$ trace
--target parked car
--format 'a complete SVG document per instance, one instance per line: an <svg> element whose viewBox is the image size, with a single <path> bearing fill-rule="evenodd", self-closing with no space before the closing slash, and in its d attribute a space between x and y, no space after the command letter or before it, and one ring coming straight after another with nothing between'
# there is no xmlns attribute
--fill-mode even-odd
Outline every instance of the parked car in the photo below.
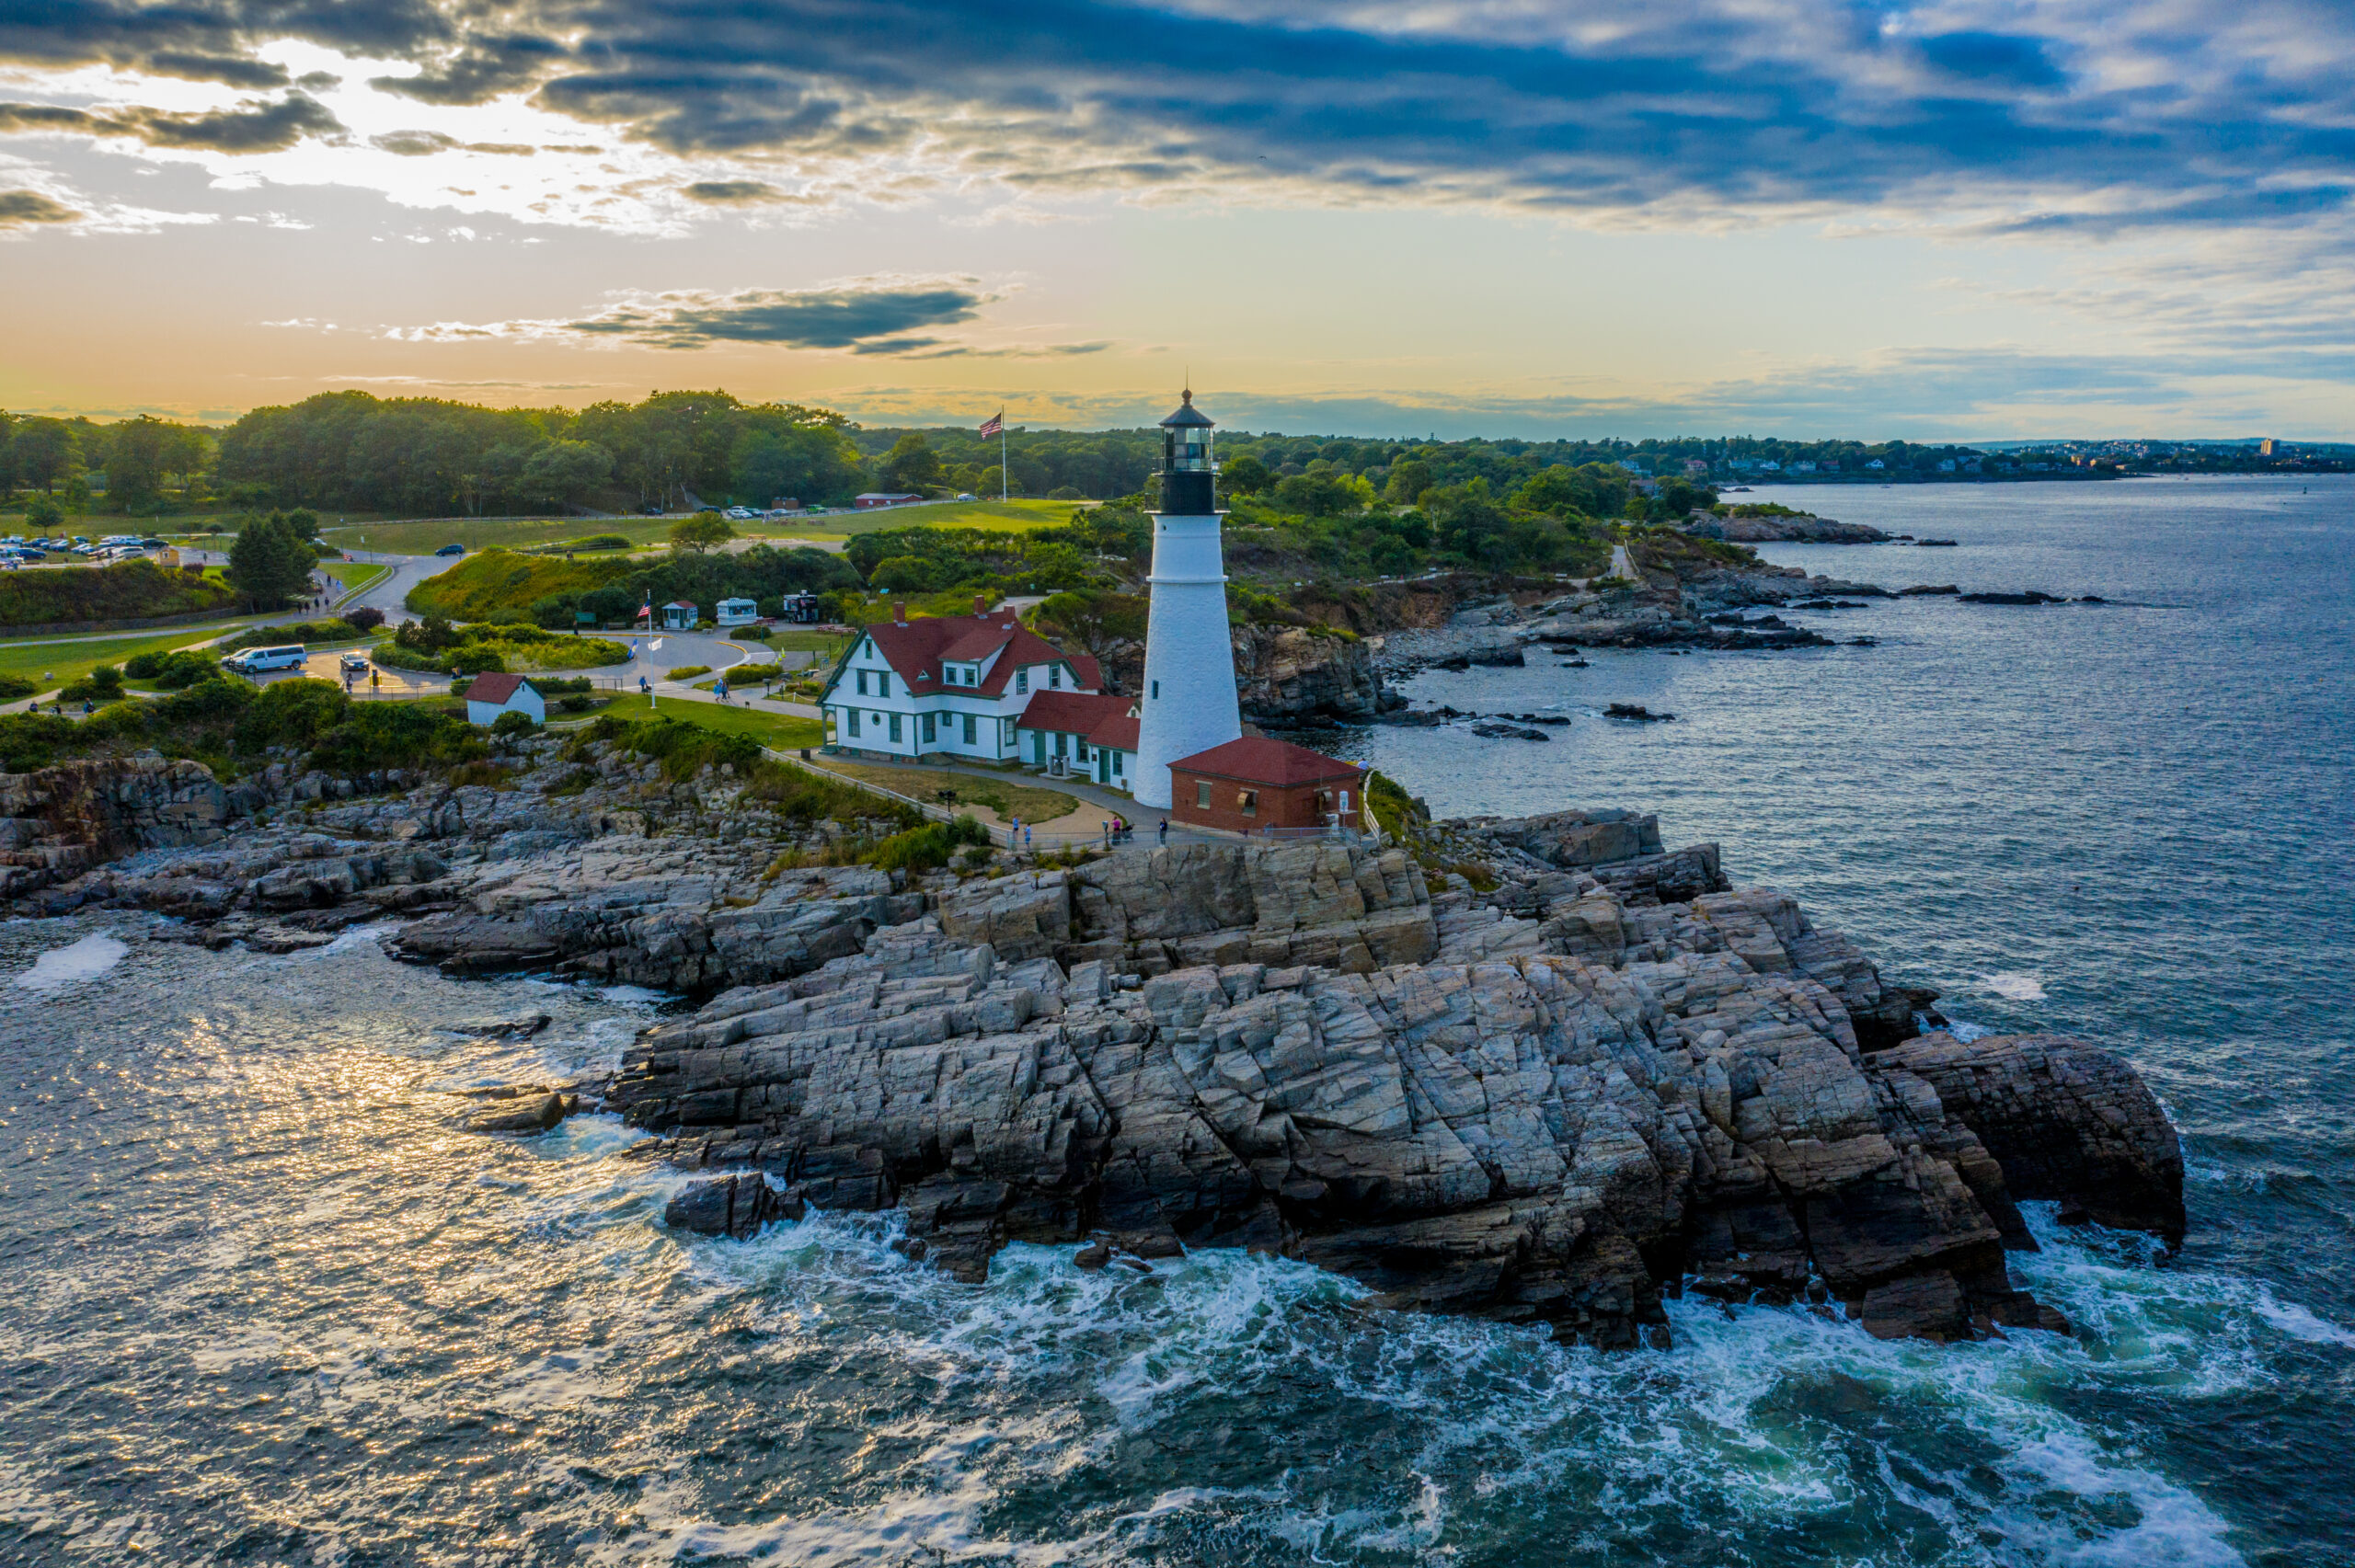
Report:
<svg viewBox="0 0 2355 1568"><path fill-rule="evenodd" d="M732 521L753 521L757 515L750 509L740 506L728 508L722 515Z"/></svg>
<svg viewBox="0 0 2355 1568"><path fill-rule="evenodd" d="M262 670L297 668L304 664L307 656L304 647L300 644L248 647L223 658L223 666L236 673L249 675Z"/></svg>
<svg viewBox="0 0 2355 1568"><path fill-rule="evenodd" d="M454 543L443 546L434 552L436 556L461 556L466 553L465 547L461 544Z"/></svg>
<svg viewBox="0 0 2355 1568"><path fill-rule="evenodd" d="M340 669L343 673L353 676L368 674L371 670L371 661L365 654L353 652L344 654L339 660Z"/></svg>
<svg viewBox="0 0 2355 1568"><path fill-rule="evenodd" d="M159 538L144 538L135 542L143 547L151 550L158 550L169 547L167 541Z"/></svg>

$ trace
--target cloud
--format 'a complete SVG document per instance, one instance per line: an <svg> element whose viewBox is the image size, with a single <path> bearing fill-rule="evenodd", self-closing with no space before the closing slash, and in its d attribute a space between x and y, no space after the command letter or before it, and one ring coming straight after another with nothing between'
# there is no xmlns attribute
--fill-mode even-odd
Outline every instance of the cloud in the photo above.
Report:
<svg viewBox="0 0 2355 1568"><path fill-rule="evenodd" d="M754 180L696 181L682 188L682 194L695 201L715 205L745 205L761 204L788 200L787 193L766 182Z"/></svg>
<svg viewBox="0 0 2355 1568"><path fill-rule="evenodd" d="M1111 0L1036 0L1020 6L975 6L959 0L380 0L341 6L279 0L60 0L0 20L0 57L54 67L91 61L267 86L275 68L257 52L281 37L410 67L370 78L376 90L448 108L526 93L537 106L684 158L744 157L812 176L833 165L1000 187L1040 200L1083 192L1211 194L1340 203L1475 201L1683 221L1890 204L2056 212L2086 195L2178 227L2234 222L2190 197L2264 181L2287 191L2344 182L2355 135L2355 12L2303 1L1950 0L1873 9L1796 0L1669 0L1645 7L1583 0L1533 6L1510 0L1175 0L1157 7ZM710 187L767 183L713 176Z"/></svg>
<svg viewBox="0 0 2355 1568"><path fill-rule="evenodd" d="M624 297L592 315L570 319L513 320L488 324L446 323L391 329L386 335L396 340L431 342L506 339L550 340L690 350L730 343L868 355L921 354L927 357L968 351L960 345L931 334L936 329L971 322L999 295L983 292L973 278L924 280L863 279L801 291L749 290L728 292L684 291Z"/></svg>
<svg viewBox="0 0 2355 1568"><path fill-rule="evenodd" d="M529 143L465 143L441 132L426 130L400 130L373 136L368 140L373 147L402 156L426 156L451 151L462 151L488 155L529 156L540 150Z"/></svg>
<svg viewBox="0 0 2355 1568"><path fill-rule="evenodd" d="M250 101L234 109L177 114L142 107L91 110L22 102L0 103L0 132L78 133L99 137L133 137L150 146L233 154L256 154L285 150L308 136L331 136L344 131L335 117L316 100L297 91L278 101Z"/></svg>
<svg viewBox="0 0 2355 1568"><path fill-rule="evenodd" d="M30 189L0 190L0 230L46 224L73 223L84 215L44 193Z"/></svg>

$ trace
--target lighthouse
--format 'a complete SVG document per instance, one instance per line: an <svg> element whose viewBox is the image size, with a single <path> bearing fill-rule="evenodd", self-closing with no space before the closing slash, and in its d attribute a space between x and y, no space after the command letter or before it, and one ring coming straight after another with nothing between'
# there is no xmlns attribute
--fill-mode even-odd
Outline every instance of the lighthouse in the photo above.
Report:
<svg viewBox="0 0 2355 1568"><path fill-rule="evenodd" d="M1161 422L1164 434L1161 509L1155 514L1143 692L1141 698L1134 797L1143 806L1167 808L1172 805L1171 763L1241 738L1239 704L1229 631L1220 515L1214 509L1212 420L1192 406L1189 387L1178 409Z"/></svg>

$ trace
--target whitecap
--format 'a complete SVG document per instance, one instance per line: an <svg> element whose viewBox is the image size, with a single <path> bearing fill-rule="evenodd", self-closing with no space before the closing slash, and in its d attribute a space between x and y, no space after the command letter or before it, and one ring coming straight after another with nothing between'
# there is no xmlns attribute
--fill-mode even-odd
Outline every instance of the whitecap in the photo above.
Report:
<svg viewBox="0 0 2355 1568"><path fill-rule="evenodd" d="M2301 1305L2278 1301L2269 1290L2260 1288L2253 1306L2255 1311L2279 1331L2293 1338L2309 1343L2355 1348L2355 1333L2326 1321Z"/></svg>
<svg viewBox="0 0 2355 1568"><path fill-rule="evenodd" d="M2046 1000L2047 994L2040 976L2026 972L2007 971L1979 976L1982 982L1996 995L2014 1001L2038 1001Z"/></svg>
<svg viewBox="0 0 2355 1568"><path fill-rule="evenodd" d="M1993 1035L1997 1032L1991 1027L1959 1019L1949 1019L1945 1031L1961 1043L1968 1044Z"/></svg>
<svg viewBox="0 0 2355 1568"><path fill-rule="evenodd" d="M116 966L129 952L127 944L111 935L91 934L67 946L40 954L31 967L16 979L17 987L37 991L50 991L102 975Z"/></svg>

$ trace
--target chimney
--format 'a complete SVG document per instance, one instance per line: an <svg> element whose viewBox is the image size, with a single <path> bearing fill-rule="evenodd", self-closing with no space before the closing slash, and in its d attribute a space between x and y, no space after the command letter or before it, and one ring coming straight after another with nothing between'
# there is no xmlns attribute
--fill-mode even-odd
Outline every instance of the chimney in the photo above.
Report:
<svg viewBox="0 0 2355 1568"><path fill-rule="evenodd" d="M973 612L976 617L985 617L988 610L986 596L976 594L973 600Z"/></svg>
<svg viewBox="0 0 2355 1568"><path fill-rule="evenodd" d="M904 625L907 622L907 612L905 601L894 601L893 612L895 624Z"/></svg>

